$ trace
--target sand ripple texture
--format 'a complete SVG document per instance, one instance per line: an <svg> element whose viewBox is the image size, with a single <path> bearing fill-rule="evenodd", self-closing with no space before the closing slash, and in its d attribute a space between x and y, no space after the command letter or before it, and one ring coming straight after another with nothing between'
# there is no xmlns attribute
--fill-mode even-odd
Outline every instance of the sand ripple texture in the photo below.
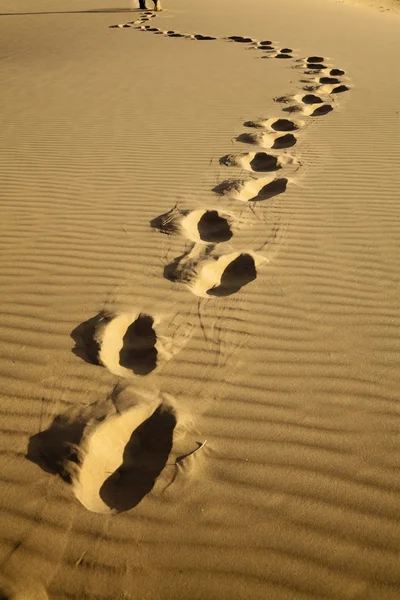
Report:
<svg viewBox="0 0 400 600"><path fill-rule="evenodd" d="M55 6L53 1L3 0L0 19L2 45L0 59L2 133L0 147L0 320L1 430L0 595L21 600L205 599L234 600L396 600L400 597L399 364L400 179L399 84L396 77L400 45L397 18L341 4L286 0L284 10L272 0L182 2L169 0L164 12L129 27L111 27L144 18L142 11L124 13L116 0L102 8L93 0L75 0Z"/></svg>

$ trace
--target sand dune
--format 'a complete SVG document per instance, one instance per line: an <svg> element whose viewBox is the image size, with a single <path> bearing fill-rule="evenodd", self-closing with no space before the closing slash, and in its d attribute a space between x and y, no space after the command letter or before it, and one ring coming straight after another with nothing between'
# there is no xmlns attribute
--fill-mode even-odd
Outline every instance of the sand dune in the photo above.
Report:
<svg viewBox="0 0 400 600"><path fill-rule="evenodd" d="M126 9L117 1L3 0L1 11L2 140L0 146L1 258L0 370L2 381L0 596L17 600L72 599L261 599L397 600L400 596L399 357L400 304L398 290L400 214L398 201L400 142L398 112L400 85L396 76L400 42L396 12L371 10L348 3L304 1L249 0L245 3L169 0L162 13Z"/></svg>

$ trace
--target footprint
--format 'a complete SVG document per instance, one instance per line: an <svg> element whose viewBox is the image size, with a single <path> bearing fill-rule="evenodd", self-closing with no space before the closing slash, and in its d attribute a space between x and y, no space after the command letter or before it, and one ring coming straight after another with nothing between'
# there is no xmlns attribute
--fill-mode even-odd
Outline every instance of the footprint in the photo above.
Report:
<svg viewBox="0 0 400 600"><path fill-rule="evenodd" d="M226 166L234 166L243 168L249 171L258 172L270 172L279 170L283 166L291 164L297 165L299 163L295 158L285 154L277 156L263 152L254 152L250 153L229 154L220 159L220 164Z"/></svg>
<svg viewBox="0 0 400 600"><path fill-rule="evenodd" d="M243 124L247 127L262 128L274 131L281 132L288 132L295 131L300 129L305 125L304 121L297 121L285 119L280 119L272 118L270 119L262 119L255 121L248 121Z"/></svg>
<svg viewBox="0 0 400 600"><path fill-rule="evenodd" d="M231 229L233 218L227 214L214 210L207 210L181 211L175 207L168 212L155 219L151 222L151 226L167 234L176 233L183 235L195 243L218 243L230 240L233 234Z"/></svg>
<svg viewBox="0 0 400 600"><path fill-rule="evenodd" d="M240 36L230 36L225 39L231 40L238 43L250 43L256 41L252 39L252 38Z"/></svg>
<svg viewBox="0 0 400 600"><path fill-rule="evenodd" d="M103 513L129 510L138 504L151 490L165 466L172 447L173 433L177 422L175 410L168 404L162 402L158 397L134 395L129 388L123 389L116 385L109 399L81 410L58 416L48 429L30 438L27 458L48 472L61 475L64 480L72 485L73 492L82 505L92 512Z"/></svg>
<svg viewBox="0 0 400 600"><path fill-rule="evenodd" d="M323 57L317 56L310 56L305 59L304 59L306 63L323 63L325 59Z"/></svg>
<svg viewBox="0 0 400 600"><path fill-rule="evenodd" d="M340 79L333 77L326 76L319 78L318 82L321 84L337 84L341 83Z"/></svg>
<svg viewBox="0 0 400 600"><path fill-rule="evenodd" d="M344 84L338 79L333 78L329 77L323 77L319 79L318 83L306 86L303 88L307 91L318 91L319 94L326 95L341 93L348 91L351 89L348 85ZM324 79L326 83L319 83L323 81Z"/></svg>
<svg viewBox="0 0 400 600"><path fill-rule="evenodd" d="M257 278L257 269L268 260L251 252L240 253L234 252L221 255L212 251L201 251L195 246L189 253L180 257L164 269L164 276L169 280L185 284L197 296L205 298L230 296L252 281Z"/></svg>
<svg viewBox="0 0 400 600"><path fill-rule="evenodd" d="M153 317L140 313L125 313L118 315L107 315L97 328L95 336L100 348L99 355L99 362L114 374L130 378L134 375L144 376L152 372L157 367L158 353L157 335L154 328L155 324Z"/></svg>
<svg viewBox="0 0 400 600"><path fill-rule="evenodd" d="M83 323L73 330L71 336L75 341L75 347L73 353L89 363L108 367L112 372L122 375L128 375L123 371L128 370L129 374L146 375L157 367L157 338L153 326L153 318L147 315L140 314L132 321L132 315L122 315L118 317L103 311L94 317ZM114 348L120 344L118 351Z"/></svg>
<svg viewBox="0 0 400 600"><path fill-rule="evenodd" d="M296 137L292 134L283 135L280 133L273 133L261 132L259 133L244 133L239 135L236 139L240 142L248 144L256 145L262 148L273 149L283 149L293 147L297 142Z"/></svg>
<svg viewBox="0 0 400 600"><path fill-rule="evenodd" d="M328 68L327 66L322 63L306 63L305 66L308 70L312 72L315 71L324 70Z"/></svg>
<svg viewBox="0 0 400 600"><path fill-rule="evenodd" d="M284 108L283 111L290 113L300 113L305 116L317 117L318 116L323 116L329 113L334 110L332 105L327 104L322 104L318 106L314 105L307 106L305 105L293 105L289 107Z"/></svg>
<svg viewBox="0 0 400 600"><path fill-rule="evenodd" d="M161 404L149 417L133 429L129 440L124 447L120 464L101 486L99 494L104 504L110 508L119 512L127 511L138 505L151 491L167 463L173 444L173 436L177 421L175 411L167 405ZM126 413L118 417L125 420L125 425L132 425L131 416ZM83 480L85 461L81 468L80 479ZM106 432L103 432L95 447L99 448L99 443ZM92 464L88 465L89 474L93 470ZM90 463L96 464L96 459ZM112 468L115 464L107 466ZM138 415L133 415L135 420Z"/></svg>
<svg viewBox="0 0 400 600"><path fill-rule="evenodd" d="M218 39L215 37L199 34L192 34L194 35L190 35L190 38L201 41L206 41L214 40Z"/></svg>
<svg viewBox="0 0 400 600"><path fill-rule="evenodd" d="M345 71L340 69L334 68L330 70L329 73L332 76L341 76L345 75Z"/></svg>
<svg viewBox="0 0 400 600"><path fill-rule="evenodd" d="M147 375L170 360L186 343L191 332L191 327L183 323L181 328L175 322L175 317L169 320L165 317L158 316L154 317L144 313L136 312L118 314L108 313L104 311L75 328L71 335L76 343L73 353L90 363L106 367L110 372L121 377L128 378Z"/></svg>
<svg viewBox="0 0 400 600"><path fill-rule="evenodd" d="M214 193L228 197L233 200L239 200L245 202L256 202L268 200L285 192L287 187L288 182L288 178L277 178L273 175L268 177L263 177L258 179L242 180L229 180L225 181L213 188Z"/></svg>
<svg viewBox="0 0 400 600"><path fill-rule="evenodd" d="M297 94L293 96L284 96L273 99L279 103L288 103L293 102L298 103L291 106L284 108L283 111L291 113L300 112L305 115L310 116L321 116L327 114L333 110L333 106L326 104L324 99L314 94Z"/></svg>

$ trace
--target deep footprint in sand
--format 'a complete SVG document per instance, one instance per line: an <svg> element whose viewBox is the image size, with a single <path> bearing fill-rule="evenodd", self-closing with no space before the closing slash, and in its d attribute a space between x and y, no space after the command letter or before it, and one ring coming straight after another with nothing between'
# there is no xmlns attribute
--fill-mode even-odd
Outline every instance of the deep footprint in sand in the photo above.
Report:
<svg viewBox="0 0 400 600"><path fill-rule="evenodd" d="M250 153L228 154L220 159L220 164L229 167L239 167L254 172L274 172L279 170L286 165L299 165L297 159L287 154L274 155L264 152L252 152Z"/></svg>
<svg viewBox="0 0 400 600"><path fill-rule="evenodd" d="M215 297L225 297L237 293L240 289L256 279L257 275L257 269L268 260L252 252L233 252L222 254L211 251L202 252L195 246L192 250L165 267L164 276L171 281L186 284L195 296L206 298Z"/></svg>
<svg viewBox="0 0 400 600"><path fill-rule="evenodd" d="M286 104L292 104L289 106L284 108L283 111L290 113L300 113L306 116L321 116L327 114L333 110L333 106L329 104L321 97L314 94L297 94L292 96L282 96L274 99L276 102Z"/></svg>
<svg viewBox="0 0 400 600"><path fill-rule="evenodd" d="M232 225L234 221L234 217L216 210L204 210L182 211L175 207L173 209L151 221L151 226L165 234L179 234L196 243L219 243L229 241L232 237Z"/></svg>
<svg viewBox="0 0 400 600"><path fill-rule="evenodd" d="M278 118L271 118L269 119L261 119L253 121L247 121L243 124L247 127L257 128L261 129L265 129L270 131L281 132L291 132L296 131L300 129L305 125L304 121L298 121L286 119Z"/></svg>
<svg viewBox="0 0 400 600"><path fill-rule="evenodd" d="M230 36L225 39L238 43L252 43L256 41L252 39L252 38L240 36Z"/></svg>
<svg viewBox="0 0 400 600"><path fill-rule="evenodd" d="M164 317L152 316L138 311L118 314L103 311L94 317L84 322L73 330L71 335L75 341L73 352L87 362L105 367L114 374L126 378L149 375L157 368L170 360L186 344L192 328L184 326L182 331L176 328L175 317L169 321Z"/></svg>
<svg viewBox="0 0 400 600"><path fill-rule="evenodd" d="M287 188L288 179L284 177L276 179L274 175L269 177L262 177L257 179L243 180L229 180L225 181L213 188L214 192L220 195L225 196L233 200L239 200L245 202L258 202L268 200L285 192Z"/></svg>
<svg viewBox="0 0 400 600"><path fill-rule="evenodd" d="M72 486L73 493L82 505L90 511L98 513L105 513L125 511L134 507L151 491L164 468L172 448L173 435L177 420L175 410L157 398L134 395L128 388L126 398L116 387L108 400L86 408L79 413L59 415L48 429L30 438L27 457L46 471L59 475Z"/></svg>
<svg viewBox="0 0 400 600"><path fill-rule="evenodd" d="M283 135L280 133L259 132L261 133L244 133L239 135L236 139L240 142L258 146L262 148L273 149L284 149L293 147L297 142L297 138L291 133Z"/></svg>

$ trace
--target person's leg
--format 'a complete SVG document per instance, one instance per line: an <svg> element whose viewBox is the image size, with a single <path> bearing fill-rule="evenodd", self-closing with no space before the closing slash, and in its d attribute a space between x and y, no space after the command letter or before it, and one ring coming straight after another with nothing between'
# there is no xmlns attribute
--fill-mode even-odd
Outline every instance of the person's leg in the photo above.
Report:
<svg viewBox="0 0 400 600"><path fill-rule="evenodd" d="M159 0L153 0L154 4L154 10L158 11L162 10L161 5L161 1Z"/></svg>
<svg viewBox="0 0 400 600"><path fill-rule="evenodd" d="M146 5L145 0L139 0L139 8L142 9L146 9Z"/></svg>

